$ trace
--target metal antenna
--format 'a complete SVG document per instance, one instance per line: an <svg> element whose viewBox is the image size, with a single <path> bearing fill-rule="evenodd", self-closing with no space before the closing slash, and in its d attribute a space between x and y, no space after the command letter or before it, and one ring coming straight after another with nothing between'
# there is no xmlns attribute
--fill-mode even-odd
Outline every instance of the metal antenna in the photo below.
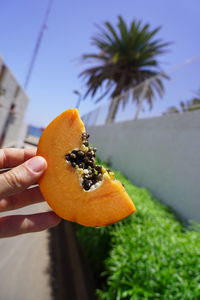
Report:
<svg viewBox="0 0 200 300"><path fill-rule="evenodd" d="M33 53L29 66L28 71L26 75L24 85L24 89L26 90L30 81L30 80L32 73L36 60L39 50L41 44L45 29L47 28L47 24L48 18L49 17L52 6L53 0L49 0L47 5L47 9L46 9L44 17L43 22L40 28L36 42Z"/></svg>

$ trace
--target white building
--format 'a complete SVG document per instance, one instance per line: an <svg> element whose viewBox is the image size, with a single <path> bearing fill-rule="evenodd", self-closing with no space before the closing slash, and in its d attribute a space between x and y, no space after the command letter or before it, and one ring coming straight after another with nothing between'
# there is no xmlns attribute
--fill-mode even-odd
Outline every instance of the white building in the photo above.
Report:
<svg viewBox="0 0 200 300"><path fill-rule="evenodd" d="M29 99L7 66L6 66L1 57L0 58L0 147L22 147L26 133L26 129L27 127L24 122L24 117Z"/></svg>

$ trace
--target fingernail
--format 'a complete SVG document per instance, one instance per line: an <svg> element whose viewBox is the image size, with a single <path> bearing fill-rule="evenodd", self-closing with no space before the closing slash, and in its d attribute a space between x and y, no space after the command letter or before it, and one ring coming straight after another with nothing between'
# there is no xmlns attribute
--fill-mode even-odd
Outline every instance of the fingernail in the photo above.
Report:
<svg viewBox="0 0 200 300"><path fill-rule="evenodd" d="M46 165L46 162L44 158L40 156L37 156L32 158L26 162L26 166L33 172L39 173L40 172L44 170Z"/></svg>

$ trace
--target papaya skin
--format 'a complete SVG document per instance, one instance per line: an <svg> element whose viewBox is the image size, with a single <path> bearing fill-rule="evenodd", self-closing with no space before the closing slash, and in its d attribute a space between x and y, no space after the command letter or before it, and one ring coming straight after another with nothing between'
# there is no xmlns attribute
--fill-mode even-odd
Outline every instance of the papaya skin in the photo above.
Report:
<svg viewBox="0 0 200 300"><path fill-rule="evenodd" d="M111 178L108 174L104 174L104 179L98 188L90 191L85 191L81 186L78 172L71 165L66 162L65 157L66 153L70 153L74 149L79 149L82 144L81 137L83 132L85 132L85 128L77 109L70 109L65 111L52 121L43 132L38 145L37 154L45 158L48 166L45 172L39 181L39 187L44 198L56 214L62 218L71 221L87 226L103 226L112 224L132 214L136 209L131 199L120 182Z"/></svg>

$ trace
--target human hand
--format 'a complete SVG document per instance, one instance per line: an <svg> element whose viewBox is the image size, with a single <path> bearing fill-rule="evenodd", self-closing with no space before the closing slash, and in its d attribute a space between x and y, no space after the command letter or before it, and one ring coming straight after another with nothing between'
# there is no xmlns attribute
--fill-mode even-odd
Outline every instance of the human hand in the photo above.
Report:
<svg viewBox="0 0 200 300"><path fill-rule="evenodd" d="M44 201L38 187L27 189L30 185L36 184L38 180L45 170L47 166L45 159L39 156L35 156L37 151L33 149L11 149L0 149L0 169L9 168L14 168L1 174L0 175L0 212L2 212L16 209L36 203ZM40 213L28 215L13 215L0 217L0 237L9 237L25 233L41 231L59 224L60 218L52 212L43 212L45 213Z"/></svg>

